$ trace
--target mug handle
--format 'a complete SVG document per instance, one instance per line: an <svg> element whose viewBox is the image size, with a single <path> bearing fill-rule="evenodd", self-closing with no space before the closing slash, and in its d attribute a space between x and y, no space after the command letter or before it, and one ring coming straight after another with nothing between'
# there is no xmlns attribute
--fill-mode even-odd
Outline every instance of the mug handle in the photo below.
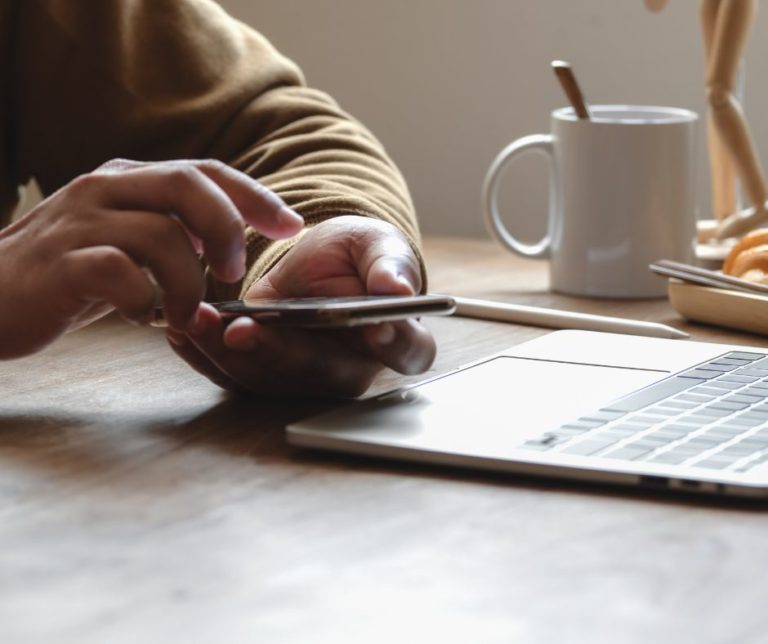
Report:
<svg viewBox="0 0 768 644"><path fill-rule="evenodd" d="M548 258L550 254L550 235L548 230L544 238L535 244L528 244L521 242L511 235L502 222L498 211L497 194L502 171L510 160L517 155L528 150L535 150L543 153L548 157L550 165L550 177L554 171L554 136L547 134L537 134L523 137L509 144L496 157L489 168L484 181L482 191L482 197L483 215L487 229L501 244L513 252L528 258ZM550 188L550 199L557 198L556 192ZM550 204L551 209L557 204Z"/></svg>

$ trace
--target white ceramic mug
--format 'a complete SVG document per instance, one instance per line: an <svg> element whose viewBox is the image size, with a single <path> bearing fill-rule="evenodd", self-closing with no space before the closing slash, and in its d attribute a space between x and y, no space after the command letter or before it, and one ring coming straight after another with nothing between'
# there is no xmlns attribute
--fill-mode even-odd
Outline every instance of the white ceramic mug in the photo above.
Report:
<svg viewBox="0 0 768 644"><path fill-rule="evenodd" d="M663 257L689 263L693 258L696 218L695 180L696 172L696 113L684 109L647 106L605 105L591 107L591 120L577 118L572 108L561 108L552 113L550 134L531 135L514 141L501 151L489 168L483 187L483 212L488 229L503 246L524 257L550 259L550 285L552 290L572 295L617 298L662 297L666 292L666 282L650 272L648 264ZM503 170L512 159L529 149L543 152L550 160L549 218L547 235L538 244L526 244L515 238L505 227L498 210L497 195Z"/></svg>

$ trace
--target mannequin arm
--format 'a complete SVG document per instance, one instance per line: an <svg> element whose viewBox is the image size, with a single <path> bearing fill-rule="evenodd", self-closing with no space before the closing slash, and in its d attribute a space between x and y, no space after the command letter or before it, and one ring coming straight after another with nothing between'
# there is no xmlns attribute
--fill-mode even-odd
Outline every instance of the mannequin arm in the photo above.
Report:
<svg viewBox="0 0 768 644"><path fill-rule="evenodd" d="M712 36L707 85L707 95L713 123L719 134L721 140L727 149L753 206L753 211L747 215L739 213L727 218L718 231L717 237L722 238L748 230L767 219L765 208L766 194L764 175L741 107L733 95L739 65L756 9L756 0L719 0Z"/></svg>

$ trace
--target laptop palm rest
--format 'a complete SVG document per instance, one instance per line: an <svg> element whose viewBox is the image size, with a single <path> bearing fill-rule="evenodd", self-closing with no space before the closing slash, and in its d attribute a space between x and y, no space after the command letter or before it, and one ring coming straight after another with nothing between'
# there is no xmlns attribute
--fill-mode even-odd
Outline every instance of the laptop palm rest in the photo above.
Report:
<svg viewBox="0 0 768 644"><path fill-rule="evenodd" d="M361 444L368 444L367 452L376 453L375 446L435 451L497 457L519 445L527 439L591 411L625 394L654 382L669 374L664 371L586 364L510 356L500 356L407 390L371 400L357 402L305 423L298 423L289 429L291 442L311 446L360 451Z"/></svg>

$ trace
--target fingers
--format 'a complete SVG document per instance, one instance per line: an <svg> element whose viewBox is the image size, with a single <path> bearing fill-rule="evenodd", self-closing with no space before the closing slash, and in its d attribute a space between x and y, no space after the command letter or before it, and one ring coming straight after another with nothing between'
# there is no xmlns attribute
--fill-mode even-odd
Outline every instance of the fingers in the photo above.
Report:
<svg viewBox="0 0 768 644"><path fill-rule="evenodd" d="M77 315L82 307L77 303L97 301L106 301L116 308L124 318L137 322L147 322L151 314L154 303L154 289L146 273L136 265L134 261L118 248L110 246L98 246L69 251L62 258L58 275L61 280L61 288L69 297L62 298L64 308L74 306L72 311L60 311L65 316Z"/></svg>
<svg viewBox="0 0 768 644"><path fill-rule="evenodd" d="M236 391L241 388L230 378L223 372L183 334L169 329L166 334L169 345L176 354L198 373L199 373L221 388L232 391Z"/></svg>
<svg viewBox="0 0 768 644"><path fill-rule="evenodd" d="M436 344L432 335L424 326L415 320L407 320L395 323L386 323L364 326L358 329L342 330L346 344L357 353L367 355L368 359L401 373L409 375L423 373L432 365L436 355ZM258 323L248 318L242 317L233 321L226 329L224 335L224 343L228 348L241 351L247 351L255 349L258 343ZM316 330L308 333L317 336L323 333ZM355 341L359 335L363 342Z"/></svg>
<svg viewBox="0 0 768 644"><path fill-rule="evenodd" d="M415 320L351 329L317 330L264 325L245 317L234 320L225 327L216 311L202 304L198 310L200 325L184 334L197 353L180 341L173 349L195 368L215 382L224 377L251 391L268 394L359 396L370 386L377 374L387 367L404 374L422 373L432 365L436 352L435 342L428 330ZM420 265L413 249L401 232L386 222L350 216L324 222L311 230L249 293L278 297L362 293L411 294L422 290Z"/></svg>
<svg viewBox="0 0 768 644"><path fill-rule="evenodd" d="M141 268L147 265L163 294L164 315L170 326L179 329L185 328L190 322L204 293L203 269L180 223L173 218L159 217L154 213L123 211L119 226L113 224L111 212L107 211L100 220L89 219L81 234L83 246L95 246L101 243L119 248L132 258Z"/></svg>
<svg viewBox="0 0 768 644"><path fill-rule="evenodd" d="M200 162L197 167L220 187L232 201L242 217L250 226L268 236L278 238L294 236L303 227L303 218L285 204L279 196L248 175L217 161Z"/></svg>
<svg viewBox="0 0 768 644"><path fill-rule="evenodd" d="M423 373L433 364L436 354L436 344L432 335L424 326L415 320L406 320L401 322L391 323L385 323L363 327L362 333L372 356L382 364L400 373L408 375Z"/></svg>
<svg viewBox="0 0 768 644"><path fill-rule="evenodd" d="M269 211L286 215L289 221L301 224L302 220L279 196L248 175L214 159L188 160L184 159L154 163L141 162L124 159L114 159L100 166L96 173L113 174L160 165L166 166L185 167L192 166L210 178L227 194L247 223L255 227L262 225L269 225L269 222L260 222L265 205ZM288 212L280 213L281 209Z"/></svg>
<svg viewBox="0 0 768 644"><path fill-rule="evenodd" d="M92 175L87 175L72 183L75 189L96 191L103 206L123 210L137 210L176 215L194 236L201 240L204 253L215 276L223 281L233 282L241 278L245 270L244 226L246 222L260 233L272 238L287 238L297 233L303 224L302 218L286 207L280 198L246 175L215 161L180 161L146 164L134 164L124 161L117 161L106 165Z"/></svg>
<svg viewBox="0 0 768 644"><path fill-rule="evenodd" d="M245 317L238 317L231 322L226 328L223 339L224 345L231 349L246 351L252 350L256 346L258 339L258 335L257 322L251 318Z"/></svg>
<svg viewBox="0 0 768 644"><path fill-rule="evenodd" d="M422 285L420 266L413 250L403 235L387 223L383 226L371 227L360 258L361 271L365 276L367 292L373 294L395 294L410 295L421 291ZM430 332L415 319L400 322L366 326L361 331L371 355L384 365L398 372L409 375L425 372L432 364L436 354L436 344Z"/></svg>
<svg viewBox="0 0 768 644"><path fill-rule="evenodd" d="M380 363L352 349L344 343L339 334L263 326L245 317L230 324L222 334L221 322L215 319L218 315L209 305L201 305L198 317L203 323L186 334L190 341L211 363L242 387L260 394L355 397L363 393L383 367Z"/></svg>

